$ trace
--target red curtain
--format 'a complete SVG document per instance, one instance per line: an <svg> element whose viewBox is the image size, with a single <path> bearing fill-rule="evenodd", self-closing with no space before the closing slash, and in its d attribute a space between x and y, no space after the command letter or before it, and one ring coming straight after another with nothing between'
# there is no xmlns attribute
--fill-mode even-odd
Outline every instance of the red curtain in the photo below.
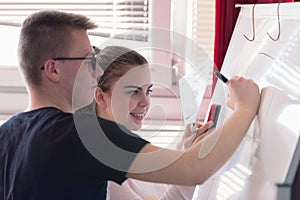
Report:
<svg viewBox="0 0 300 200"><path fill-rule="evenodd" d="M237 19L239 12L240 8L235 8L235 4L245 4L264 3L268 3L289 2L293 2L293 0L216 0L216 13L215 34L215 38L214 61L215 65L214 67L214 71L219 70L220 70L229 44L232 33L234 29L235 23ZM213 85L212 90L214 90L216 79L217 78L213 77Z"/></svg>

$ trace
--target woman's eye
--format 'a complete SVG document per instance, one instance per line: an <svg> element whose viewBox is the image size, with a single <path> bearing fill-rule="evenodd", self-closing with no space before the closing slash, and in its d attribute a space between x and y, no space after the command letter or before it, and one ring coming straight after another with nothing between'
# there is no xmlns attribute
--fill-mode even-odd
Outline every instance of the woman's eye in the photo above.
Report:
<svg viewBox="0 0 300 200"><path fill-rule="evenodd" d="M134 95L138 94L138 91L136 90L132 91L130 91L129 94Z"/></svg>
<svg viewBox="0 0 300 200"><path fill-rule="evenodd" d="M153 92L152 91L151 89L148 89L146 94L149 95Z"/></svg>

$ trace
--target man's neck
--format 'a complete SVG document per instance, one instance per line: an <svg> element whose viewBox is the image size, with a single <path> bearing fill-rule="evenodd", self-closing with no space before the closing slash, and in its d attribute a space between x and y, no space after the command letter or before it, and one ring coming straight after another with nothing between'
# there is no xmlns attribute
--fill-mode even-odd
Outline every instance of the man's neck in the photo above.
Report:
<svg viewBox="0 0 300 200"><path fill-rule="evenodd" d="M43 90L39 89L38 91L35 89L29 89L29 104L27 110L35 110L40 108L49 107L54 107L61 110L65 112L70 112L72 111L71 106L70 107L68 102L55 94L51 93L51 91L43 92Z"/></svg>

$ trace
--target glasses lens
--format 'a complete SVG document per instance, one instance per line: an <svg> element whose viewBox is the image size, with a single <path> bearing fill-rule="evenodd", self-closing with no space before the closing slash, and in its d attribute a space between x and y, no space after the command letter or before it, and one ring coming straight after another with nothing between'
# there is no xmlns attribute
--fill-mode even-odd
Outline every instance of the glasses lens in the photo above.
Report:
<svg viewBox="0 0 300 200"><path fill-rule="evenodd" d="M91 62L93 70L97 69L96 68L96 55L92 58Z"/></svg>
<svg viewBox="0 0 300 200"><path fill-rule="evenodd" d="M93 70L96 70L97 65L96 67L97 63L96 64L97 60L98 59L96 59L99 53L100 53L100 49L98 47L94 46L93 45L94 53L94 54L91 62Z"/></svg>
<svg viewBox="0 0 300 200"><path fill-rule="evenodd" d="M96 55L100 53L100 49L98 47L94 46L93 47L94 51Z"/></svg>

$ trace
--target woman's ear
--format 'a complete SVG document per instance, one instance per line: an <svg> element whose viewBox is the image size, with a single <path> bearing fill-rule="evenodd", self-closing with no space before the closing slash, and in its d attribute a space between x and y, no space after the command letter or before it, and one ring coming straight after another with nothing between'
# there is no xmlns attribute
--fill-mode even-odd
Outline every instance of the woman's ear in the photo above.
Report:
<svg viewBox="0 0 300 200"><path fill-rule="evenodd" d="M105 96L105 94L101 88L100 87L96 87L96 88L94 92L94 98L97 105L98 106L103 109L105 109L107 107L107 103L104 96Z"/></svg>

